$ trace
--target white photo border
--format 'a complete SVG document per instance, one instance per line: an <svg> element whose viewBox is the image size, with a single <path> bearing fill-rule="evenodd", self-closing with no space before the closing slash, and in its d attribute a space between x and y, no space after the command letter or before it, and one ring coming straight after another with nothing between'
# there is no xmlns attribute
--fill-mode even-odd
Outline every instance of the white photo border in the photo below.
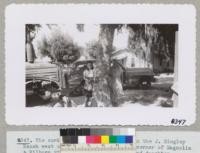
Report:
<svg viewBox="0 0 200 153"><path fill-rule="evenodd" d="M171 119L182 119L186 120L185 125L190 125L194 123L196 118L196 64L196 55L195 51L196 47L196 8L192 5L176 5L172 4L168 5L164 4L65 4L10 4L5 11L5 41L6 63L6 72L5 76L6 82L6 120L8 124L15 125L162 125L167 126L171 125ZM143 109L122 107L102 108L47 108L43 107L39 108L29 108L25 107L25 54L25 24L64 24L66 20L71 22L69 23L75 23L106 24L110 23L139 24L145 23L160 24L179 24L178 57L178 72L179 106L176 108L155 108L147 107Z"/></svg>

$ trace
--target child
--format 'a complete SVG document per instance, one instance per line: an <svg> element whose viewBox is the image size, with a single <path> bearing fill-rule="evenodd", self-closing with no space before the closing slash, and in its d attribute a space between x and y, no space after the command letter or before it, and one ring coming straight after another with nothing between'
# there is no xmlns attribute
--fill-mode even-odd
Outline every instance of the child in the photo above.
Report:
<svg viewBox="0 0 200 153"><path fill-rule="evenodd" d="M84 86L85 94L86 98L85 107L87 107L91 106L91 100L93 92L94 75L93 67L92 63L88 63L86 68L83 73L83 78L85 83Z"/></svg>

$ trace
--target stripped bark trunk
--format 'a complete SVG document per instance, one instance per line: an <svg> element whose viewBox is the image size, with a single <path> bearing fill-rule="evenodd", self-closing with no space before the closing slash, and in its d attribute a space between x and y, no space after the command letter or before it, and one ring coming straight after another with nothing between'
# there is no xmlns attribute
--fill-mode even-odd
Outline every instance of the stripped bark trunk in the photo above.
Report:
<svg viewBox="0 0 200 153"><path fill-rule="evenodd" d="M100 43L102 47L101 52L97 58L97 69L99 69L99 77L100 79L98 83L99 84L104 88L102 89L104 94L107 94L107 97L110 97L110 102L112 106L117 106L119 105L117 99L118 101L118 92L121 87L120 88L117 86L121 86L121 81L120 83L117 77L113 77L116 75L112 73L116 72L112 70L111 61L111 57L113 49L113 42L115 27L116 29L115 25L101 25L101 27L99 37L99 43Z"/></svg>

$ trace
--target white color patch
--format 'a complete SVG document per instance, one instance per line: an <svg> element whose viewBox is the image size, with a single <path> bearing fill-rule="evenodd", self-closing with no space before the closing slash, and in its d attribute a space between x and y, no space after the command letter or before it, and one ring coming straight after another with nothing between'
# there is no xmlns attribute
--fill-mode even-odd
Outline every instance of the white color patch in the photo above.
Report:
<svg viewBox="0 0 200 153"><path fill-rule="evenodd" d="M78 143L81 144L85 144L86 142L86 136L78 136Z"/></svg>

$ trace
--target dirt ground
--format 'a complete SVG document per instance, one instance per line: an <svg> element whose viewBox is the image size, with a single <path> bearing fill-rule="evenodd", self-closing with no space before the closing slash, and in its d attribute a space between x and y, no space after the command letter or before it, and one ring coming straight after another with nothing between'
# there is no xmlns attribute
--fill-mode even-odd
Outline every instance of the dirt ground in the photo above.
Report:
<svg viewBox="0 0 200 153"><path fill-rule="evenodd" d="M153 82L151 88L145 89L129 89L125 90L125 95L120 101L122 106L126 103L128 102L133 104L138 103L145 106L152 105L160 105L160 102L169 99L171 99L173 93L170 89L170 88L173 84L173 78L172 76L170 77L158 77L156 78L156 82Z"/></svg>

